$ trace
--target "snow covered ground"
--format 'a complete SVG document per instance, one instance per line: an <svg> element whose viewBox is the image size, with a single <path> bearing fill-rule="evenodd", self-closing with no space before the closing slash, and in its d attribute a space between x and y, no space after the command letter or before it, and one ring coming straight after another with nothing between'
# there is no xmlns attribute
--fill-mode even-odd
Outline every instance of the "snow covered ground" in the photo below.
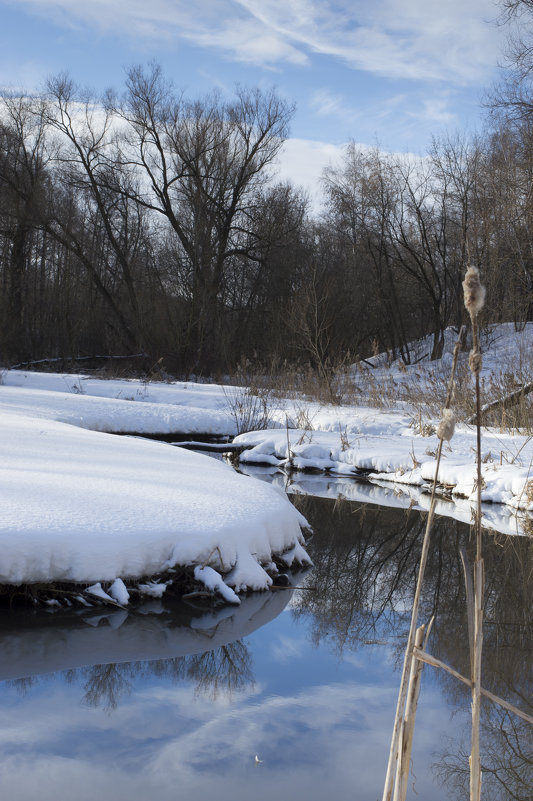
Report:
<svg viewBox="0 0 533 801"><path fill-rule="evenodd" d="M412 346L413 364L405 366L400 360L389 364L385 354L370 360L374 367L365 371L369 381L394 388L398 396L411 397L412 401L397 401L394 408L378 409L364 406L342 407L308 405L307 429L272 430L243 433L234 442L247 447L240 459L246 465L270 465L282 470L327 471L329 475L344 478L364 474L367 479L377 484L394 482L398 494L427 508L423 492L429 490L435 474L438 439L435 434L426 435L439 424L439 416L424 420L423 427L416 415L417 407L416 398L440 381L445 388L449 375L455 338L453 332L447 330L443 358L436 362L428 362L427 355L431 348L430 337ZM483 482L482 499L485 503L485 521L488 526L510 533L523 530L524 519L513 514L517 510L533 512L533 438L527 434L513 433L485 427L482 436ZM475 494L475 476L476 431L474 426L464 423L456 426L454 438L444 446L439 472L439 491L455 500L455 506L440 503L440 511L463 519L471 519ZM524 383L533 380L533 324L529 323L518 333L512 324L491 327L483 337L483 357L482 386L501 381L511 374ZM503 505L504 509L491 512L489 504ZM361 383L366 375L359 372L353 377ZM468 354L461 354L460 365L467 360ZM404 488L403 494L398 492L398 484ZM340 492L348 498L351 492Z"/></svg>
<svg viewBox="0 0 533 801"><path fill-rule="evenodd" d="M343 420L340 430L279 430L251 432L236 437L235 442L248 448L241 456L241 461L248 464L270 464L284 469L311 470L326 470L333 475L354 476L362 474L373 480L394 482L428 488L434 479L438 436L422 436L414 432L408 415L397 412L379 412L358 408L350 420ZM486 430L483 436L483 501L506 504L515 509L533 508L527 496L527 482L532 478L533 442L527 437ZM439 471L440 489L448 491L454 496L468 499L474 497L476 433L473 426L459 425L451 442L445 445Z"/></svg>
<svg viewBox="0 0 533 801"><path fill-rule="evenodd" d="M16 583L44 581L108 582L159 573L177 564L209 566L224 576L224 586L237 590L265 588L271 582L266 572L274 554L286 552L288 561L305 558L300 527L306 523L282 493L254 479L238 475L223 463L158 442L109 436L105 433L236 435L237 425L230 393L221 386L186 382L164 383L97 379L82 375L36 373L14 370L2 373L0 387L0 583ZM246 447L240 458L245 465L268 464L279 470L321 471L346 481L362 473L377 486L392 482L418 494L416 502L424 506L422 493L434 478L437 437L419 434L413 424L413 410L405 402L385 411L367 406L327 406L295 399L275 402L269 410L270 428L238 435L235 442ZM508 524L494 526L509 533L520 531L523 520L513 513L533 511L529 482L533 479L533 440L528 435L483 430L483 501L503 507ZM444 452L439 474L440 488L456 499L462 516L470 515L475 475L475 429L462 423ZM484 362L485 381L511 367L527 373L533 341L533 325L518 334L509 325L493 329ZM448 373L451 339L439 364L388 365L378 356L373 376L419 385L427 371ZM204 569L196 576L214 588L221 578ZM120 603L125 598L119 582L114 590ZM304 417L306 428L296 427Z"/></svg>
<svg viewBox="0 0 533 801"><path fill-rule="evenodd" d="M160 434L164 435L179 432L194 434L233 435L236 431L235 423L227 407L223 388L217 385L185 383L147 383L137 380L109 380L95 379L84 375L54 374L11 370L4 373L1 389L0 410L27 414L32 417L59 421L95 431L119 433Z"/></svg>
<svg viewBox="0 0 533 801"><path fill-rule="evenodd" d="M226 599L238 601L231 590L265 589L272 581L263 568L271 567L273 554L284 554L285 563L306 559L300 527L306 524L284 494L263 483L237 474L231 467L208 457L149 440L120 437L78 427L82 424L105 430L110 420L121 416L116 406L132 404L124 399L102 405L102 399L21 387L20 377L8 375L8 384L0 387L0 583L14 584L49 581L98 582L149 576L182 565L210 566L224 575L225 585L218 575ZM147 412L146 404L138 403L140 431ZM122 582L115 583L115 600L124 601ZM204 580L211 587L215 586L213 569ZM147 584L146 591L155 595L157 588ZM43 376L28 376L30 382Z"/></svg>

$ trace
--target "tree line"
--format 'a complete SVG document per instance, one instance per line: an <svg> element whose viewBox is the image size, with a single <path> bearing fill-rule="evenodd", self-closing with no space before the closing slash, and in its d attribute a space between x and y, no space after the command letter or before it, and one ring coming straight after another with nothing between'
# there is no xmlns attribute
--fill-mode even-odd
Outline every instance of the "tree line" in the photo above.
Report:
<svg viewBox="0 0 533 801"><path fill-rule="evenodd" d="M323 212L314 213L303 190L276 178L275 161L287 137L294 108L273 91L239 88L230 101L215 93L199 99L186 98L152 65L128 70L123 92L94 97L78 89L66 75L52 78L39 96L2 95L0 107L0 362L8 366L33 360L101 354L142 355L148 365L159 361L172 374L217 375L244 363L308 365L323 371L350 355L353 360L384 349L410 363L409 341L432 334L431 357L440 356L446 326L460 326L463 313L461 282L467 260L481 266L488 291L487 320L521 323L533 319L533 205L533 124L527 113L496 115L484 134L471 137L461 135L435 140L424 157L395 156L350 142L340 163L325 170L321 184Z"/></svg>

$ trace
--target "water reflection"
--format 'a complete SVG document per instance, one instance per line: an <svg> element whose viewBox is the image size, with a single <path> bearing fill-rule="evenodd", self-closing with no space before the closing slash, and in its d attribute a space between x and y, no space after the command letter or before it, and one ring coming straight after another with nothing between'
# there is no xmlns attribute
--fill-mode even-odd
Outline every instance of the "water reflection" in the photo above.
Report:
<svg viewBox="0 0 533 801"><path fill-rule="evenodd" d="M203 693L214 700L221 693L228 695L254 685L251 655L241 639L281 614L293 594L291 589L246 596L240 606L226 606L217 611L196 609L184 604L165 605L161 602L152 602L144 607L144 612L79 613L57 612L53 614L13 612L4 618L0 636L0 680L10 679L12 686L25 693L45 674L61 671L67 684L81 683L83 687L82 702L111 710L116 707L121 697L131 692L134 680L151 676L191 682L198 693Z"/></svg>
<svg viewBox="0 0 533 801"><path fill-rule="evenodd" d="M254 686L254 678L250 654L245 644L238 640L203 653L147 662L114 663L94 665L67 671L63 675L67 683L81 683L83 687L82 703L92 706L100 706L109 711L116 708L120 699L132 691L135 680L143 679L150 676L169 679L174 683L186 681L191 683L197 693L202 693L214 701L221 693L231 697L234 693ZM26 691L26 679L12 681L15 687L22 681L22 690Z"/></svg>
<svg viewBox="0 0 533 801"><path fill-rule="evenodd" d="M316 567L299 580L308 590L257 594L244 598L241 607L227 607L215 612L169 607L163 600L144 609L148 614L104 613L4 614L0 631L0 673L4 715L0 728L1 767L7 794L20 800L65 798L73 781L92 790L76 792L76 799L94 798L95 788L116 787L115 797L138 800L155 793L167 801L192 793L199 798L241 799L303 796L312 801L334 794L337 799L376 798L381 794L399 676L394 669L403 651L425 520L417 511L299 496L296 501L316 532L308 547ZM532 590L532 539L485 535L487 606L483 670L483 685L531 714ZM418 797L441 801L466 797L470 692L448 675L425 666L413 757ZM469 528L451 518L436 518L423 593L420 619L436 618L429 650L437 657L468 674L468 653L461 548L472 558ZM531 731L528 724L488 703L483 710L484 798L500 801L532 798ZM257 752L264 761L257 769L253 760Z"/></svg>
<svg viewBox="0 0 533 801"><path fill-rule="evenodd" d="M277 485L290 494L300 494L333 499L339 498L353 502L365 504L369 503L387 507L428 511L430 506L430 493L428 487L422 487L376 480L359 480L354 478L298 472L287 475L276 467L266 467L242 464L239 468L241 472ZM511 535L531 533L533 529L533 516L522 512L517 512L504 504L492 503L482 503L482 526L496 532ZM469 525L475 512L475 502L467 499L438 497L435 510L437 514L454 519Z"/></svg>
<svg viewBox="0 0 533 801"><path fill-rule="evenodd" d="M490 710L485 706L482 715L480 732L482 745L483 801L505 801L512 799L516 801L530 801L533 796L533 738L530 724L498 707ZM456 798L469 798L469 784L468 758L470 751L470 744L466 737L458 748L453 742L450 748L442 750L435 765L435 773L439 780L453 791Z"/></svg>
<svg viewBox="0 0 533 801"><path fill-rule="evenodd" d="M398 661L403 653L415 583L425 520L417 512L356 505L341 500L332 508L331 502L301 496L296 503L312 522L317 533L307 549L315 565L311 580L317 592L299 595L295 604L295 614L310 617L313 642L327 641L340 655L369 641L396 637ZM533 675L530 664L533 651L533 538L510 538L485 532L484 551L486 578L486 619L483 650L483 686L529 714L533 714ZM449 518L436 517L422 594L420 621L436 616L429 648L434 655L466 675L470 675L464 582L461 551L472 563L475 551L469 528ZM531 800L533 788L533 730L528 723L485 700L482 724L484 798ZM457 752L442 751L435 771L460 798L467 797L469 740ZM471 691L448 674L438 670L437 677L450 707L460 710L469 709Z"/></svg>

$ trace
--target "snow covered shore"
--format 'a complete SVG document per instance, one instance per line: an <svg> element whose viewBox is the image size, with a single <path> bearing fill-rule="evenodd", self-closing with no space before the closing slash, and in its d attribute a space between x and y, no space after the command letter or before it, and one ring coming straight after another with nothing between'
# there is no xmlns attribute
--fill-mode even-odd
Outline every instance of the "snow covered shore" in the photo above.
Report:
<svg viewBox="0 0 533 801"><path fill-rule="evenodd" d="M274 555L282 555L289 567L292 560L306 560L301 529L306 522L281 492L261 482L236 474L232 468L211 458L148 440L117 437L52 420L49 405L47 415L30 414L25 403L25 393L4 385L0 389L0 583L13 584L41 582L97 582L148 576L182 565L208 565L224 575L225 585L237 591L265 589L272 583L267 571ZM74 396L64 395L66 403ZM16 411L18 395L22 399Z"/></svg>
<svg viewBox="0 0 533 801"><path fill-rule="evenodd" d="M285 555L286 562L307 560L300 531L305 522L283 494L265 483L238 475L223 463L158 442L110 436L102 432L150 434L209 434L234 437L238 425L224 386L183 382L161 383L126 380L103 380L81 375L36 373L13 370L0 374L0 584L61 581L100 582L159 574L178 565L216 570L196 570L196 578L235 601L233 590L264 589L272 582L268 574L274 556ZM243 465L265 464L280 472L309 471L349 480L361 475L374 484L418 488L417 503L424 507L422 495L434 478L437 438L414 424L413 410L402 404L387 410L361 406L326 406L300 399L278 400L269 407L270 428L236 436ZM533 508L533 437L483 429L483 501L507 510L496 528L512 534L530 525ZM475 427L461 423L450 444L444 447L439 476L439 491L455 500L461 516L468 516L475 480ZM493 331L492 356L485 360L487 374L519 357L523 366L533 341L531 323L520 338L507 325ZM401 369L401 380L415 384L424 368L415 365ZM395 365L375 368L394 378ZM441 364L444 368L449 355L446 351ZM486 513L487 524L496 516ZM303 416L307 426L298 427Z"/></svg>
<svg viewBox="0 0 533 801"><path fill-rule="evenodd" d="M351 420L344 420L341 427L342 437L338 430L275 430L251 432L236 437L234 443L247 448L239 457L244 464L266 464L289 470L326 471L332 475L350 477L363 476L370 480L429 488L433 481L436 464L437 437L415 434L409 416L396 412L379 412L361 408L354 410ZM533 444L527 436L505 434L485 429L483 436L483 480L482 501L505 504L514 509L533 510L533 504L528 496L528 482L532 480ZM474 457L476 433L473 426L458 425L452 442L444 448L439 473L440 492L459 498L473 499L476 470Z"/></svg>
<svg viewBox="0 0 533 801"><path fill-rule="evenodd" d="M390 363L387 354L381 354L368 361L372 368L354 375L354 380L383 386L395 399L386 408L378 409L360 405L337 407L308 404L305 429L289 423L289 429L248 432L237 437L234 443L246 448L240 458L245 465L269 465L285 471L315 471L346 478L364 475L365 479L375 483L417 488L419 492L429 489L434 477L438 439L432 431L438 424L438 403L433 419L422 419L417 402L418 395L427 398L438 384L445 389L448 380L456 334L450 329L445 332L444 352L440 360L429 363L427 356L431 349L431 337L410 345L413 363L407 366L400 360ZM517 433L484 427L482 434L483 481L482 500L487 504L504 505L507 516L520 509L522 513L533 513L533 438L527 433ZM482 337L483 365L481 380L483 386L523 385L533 380L533 323L528 323L517 330L512 323L488 326ZM465 503L474 498L476 435L474 425L462 424L456 426L454 438L444 446L439 473L439 493L453 499L464 511ZM458 364L466 369L468 353L461 353ZM288 411L289 421L296 418Z"/></svg>

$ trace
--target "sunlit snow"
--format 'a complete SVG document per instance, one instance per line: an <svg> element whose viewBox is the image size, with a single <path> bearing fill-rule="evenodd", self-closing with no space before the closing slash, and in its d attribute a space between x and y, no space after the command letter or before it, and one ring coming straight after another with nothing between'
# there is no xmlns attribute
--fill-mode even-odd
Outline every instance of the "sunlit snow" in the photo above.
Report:
<svg viewBox="0 0 533 801"><path fill-rule="evenodd" d="M127 588L116 581L151 576L178 565L211 567L235 590L266 588L271 581L264 568L272 565L272 555L285 553L286 563L304 558L300 528L306 523L281 492L263 482L237 474L222 462L159 442L105 433L236 435L238 427L223 386L185 382L162 383L127 380L103 380L81 375L51 374L13 370L2 373L0 388L0 547L0 582L68 581L112 584L105 591L119 604L127 603ZM423 493L433 481L437 436L420 436L412 426L412 410L323 405L305 400L277 400L269 410L271 428L239 435L234 442L246 447L240 458L244 465L267 464L285 474L313 470L345 481L363 473L375 485L393 482L408 493L417 491L416 502L424 508ZM510 517L518 510L531 512L530 492L533 441L528 435L483 429L483 501L507 510L495 527L510 533L520 527ZM475 481L475 427L462 423L444 450L438 479L456 501L457 517L470 518ZM494 327L484 355L485 377L525 360L533 344L532 324L517 334L511 326ZM417 385L421 364L402 369L376 358L375 374ZM310 430L291 428L304 406ZM442 360L431 369L446 371L450 360L449 342ZM146 593L157 594L165 589L147 584Z"/></svg>
<svg viewBox="0 0 533 801"><path fill-rule="evenodd" d="M268 587L271 579L259 565L271 565L272 555L293 548L301 539L302 518L284 495L262 482L236 474L232 468L211 458L153 441L121 437L83 429L42 417L30 416L27 410L13 411L16 388L0 387L0 439L3 454L0 465L0 582L15 584L25 582L52 581L96 582L150 575L177 565L212 564L225 574L237 569L239 589L245 589L248 577L253 589ZM253 569L247 577L242 567L253 560ZM10 399L8 412L2 402L6 393Z"/></svg>

